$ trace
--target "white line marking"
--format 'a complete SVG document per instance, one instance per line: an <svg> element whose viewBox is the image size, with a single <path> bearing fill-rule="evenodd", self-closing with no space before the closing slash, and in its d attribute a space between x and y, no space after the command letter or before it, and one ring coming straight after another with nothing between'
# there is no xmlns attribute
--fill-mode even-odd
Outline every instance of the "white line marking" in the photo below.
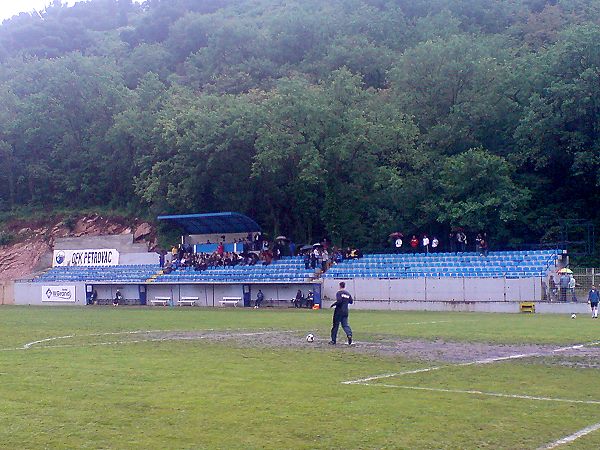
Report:
<svg viewBox="0 0 600 450"><path fill-rule="evenodd" d="M36 341L31 342L26 344L21 348L26 349L30 349L33 345L45 342L53 341L54 340L65 339L74 337L74 335L66 335L68 336L63 336L48 338Z"/></svg>
<svg viewBox="0 0 600 450"><path fill-rule="evenodd" d="M539 448L538 450L547 450L554 449L565 444L572 442L579 438L584 436L597 430L600 429L600 423L592 425L580 430L573 434L565 437L556 441Z"/></svg>
<svg viewBox="0 0 600 450"><path fill-rule="evenodd" d="M489 358L462 363L438 366L402 372L382 374L356 380L342 381L341 384L360 384L367 381L372 381L378 379L388 378L410 374L433 371L444 368L455 367L461 367L475 365L489 364L501 361L526 358L531 357L543 356L549 353L547 352L533 352L531 353L525 353L493 358ZM567 351L570 350L578 350L587 347L600 345L600 340L585 344L581 344L553 349L550 353Z"/></svg>
<svg viewBox="0 0 600 450"><path fill-rule="evenodd" d="M57 340L80 337L107 336L158 333L168 333L211 332L217 331L214 329L204 329L200 330L141 330L117 332L95 333L76 335L70 335L47 338L30 342L25 344L21 347L0 349L0 352L9 351L20 351L33 349L35 345ZM205 336L187 337L171 337L150 339L131 341L119 341L104 343L71 344L59 345L45 345L37 348L72 348L85 347L97 345L107 345L133 343L166 341L203 339ZM246 337L277 333L295 333L300 330L273 330L256 332L242 333L226 333L231 329L224 329L218 336L230 337L241 336Z"/></svg>
<svg viewBox="0 0 600 450"><path fill-rule="evenodd" d="M583 404L600 405L600 401L596 400L579 400L548 397L542 397L517 394L509 394L490 392L475 390L464 390L452 389L436 388L416 386L396 385L373 383L359 383L362 385L375 387L380 386L390 388L394 388L410 390L414 390L438 392L451 393L467 394L487 396L506 398L556 402Z"/></svg>

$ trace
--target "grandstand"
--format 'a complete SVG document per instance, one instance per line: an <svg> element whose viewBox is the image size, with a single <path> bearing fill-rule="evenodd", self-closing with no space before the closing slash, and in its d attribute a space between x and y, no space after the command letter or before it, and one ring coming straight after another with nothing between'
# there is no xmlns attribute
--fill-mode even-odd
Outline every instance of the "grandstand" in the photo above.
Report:
<svg viewBox="0 0 600 450"><path fill-rule="evenodd" d="M383 309L414 309L518 312L522 302L537 302L540 310L548 309L562 312L560 305L549 302L548 277L566 264L563 250L496 251L483 256L473 252L420 254L366 254L362 258L344 260L323 273L319 270L306 269L302 256L285 256L266 265L259 261L254 265L208 266L204 271L189 267L178 267L166 271L159 266L157 253L142 252L131 243L131 237L108 237L65 241L58 251L55 247L53 267L35 278L15 285L15 301L22 304L59 304L67 302L83 305L88 304L92 292L96 290L100 303L108 303L118 289L130 305L174 304L204 306L222 306L239 299L239 305L250 306L259 288L264 292L267 305L289 304L298 289L306 293L311 289L317 304L334 298L340 280L347 280L347 287L356 300L354 308ZM219 213L170 216L161 216L160 219L174 222L188 233L182 237L182 244L192 244L196 252L204 250L206 246L227 234L226 245L240 245L247 232L261 232L256 222L237 213ZM96 264L94 258L109 252L114 259L111 264ZM574 309L569 305L563 304L562 308Z"/></svg>
<svg viewBox="0 0 600 450"><path fill-rule="evenodd" d="M314 274L313 269L306 270L301 257L285 257L267 266L260 264L249 266L211 267L203 271L196 271L190 267L165 274L159 265L123 265L100 267L74 266L62 267L55 267L35 279L36 282L102 282L125 283L185 283L208 282L240 282L244 283L253 282L284 282L311 281Z"/></svg>

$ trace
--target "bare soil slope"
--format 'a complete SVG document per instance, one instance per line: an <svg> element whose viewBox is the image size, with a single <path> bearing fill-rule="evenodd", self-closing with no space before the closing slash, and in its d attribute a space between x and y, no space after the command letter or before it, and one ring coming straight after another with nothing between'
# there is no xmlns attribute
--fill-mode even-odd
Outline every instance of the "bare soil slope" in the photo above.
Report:
<svg viewBox="0 0 600 450"><path fill-rule="evenodd" d="M4 232L14 236L13 242L8 245L0 246L0 281L19 279L49 267L50 261L47 257L54 248L54 243L57 238L125 234L134 233L135 242L147 242L150 250L156 246L155 231L151 225L138 219L133 219L118 217L105 217L98 215L92 215L73 219L66 219L53 217L32 221L14 220L4 226Z"/></svg>

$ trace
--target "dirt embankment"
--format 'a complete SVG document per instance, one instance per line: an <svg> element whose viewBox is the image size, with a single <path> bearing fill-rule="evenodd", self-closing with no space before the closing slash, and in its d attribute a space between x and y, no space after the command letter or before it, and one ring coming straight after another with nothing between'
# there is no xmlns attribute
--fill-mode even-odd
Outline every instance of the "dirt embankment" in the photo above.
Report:
<svg viewBox="0 0 600 450"><path fill-rule="evenodd" d="M133 233L135 242L147 242L150 250L156 246L156 233L151 225L138 219L133 219L118 217L105 217L98 215L91 215L78 218L63 218L51 217L34 221L14 220L3 226L4 233L13 237L8 245L0 246L0 281L19 279L49 267L51 259L50 255L53 249L56 238L129 234Z"/></svg>

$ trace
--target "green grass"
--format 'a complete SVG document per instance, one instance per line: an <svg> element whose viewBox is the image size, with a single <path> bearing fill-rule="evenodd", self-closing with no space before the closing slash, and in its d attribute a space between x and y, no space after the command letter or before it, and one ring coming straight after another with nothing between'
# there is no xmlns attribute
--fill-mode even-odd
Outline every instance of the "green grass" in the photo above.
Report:
<svg viewBox="0 0 600 450"><path fill-rule="evenodd" d="M330 324L330 311L323 311L166 308L162 309L1 307L0 358L0 448L114 448L175 449L286 448L535 449L600 421L600 405L541 401L518 398L497 397L461 392L475 390L484 392L582 400L600 400L597 388L600 372L593 368L575 368L535 358L471 366L446 365L440 370L376 380L368 385L343 385L342 381L433 366L438 363L372 355L343 347L327 348L306 344L302 338L310 330L325 340ZM581 316L575 321L565 316L446 313L352 311L350 321L358 341L401 338L471 342L569 344L600 340L599 323ZM118 345L88 345L119 340L121 336L88 336L94 334L142 330L297 330L298 348L259 348L206 340L143 342ZM564 448L600 449L600 430L580 438ZM74 337L42 343L27 350L16 350L28 342L69 335ZM452 390L413 390L409 387Z"/></svg>

